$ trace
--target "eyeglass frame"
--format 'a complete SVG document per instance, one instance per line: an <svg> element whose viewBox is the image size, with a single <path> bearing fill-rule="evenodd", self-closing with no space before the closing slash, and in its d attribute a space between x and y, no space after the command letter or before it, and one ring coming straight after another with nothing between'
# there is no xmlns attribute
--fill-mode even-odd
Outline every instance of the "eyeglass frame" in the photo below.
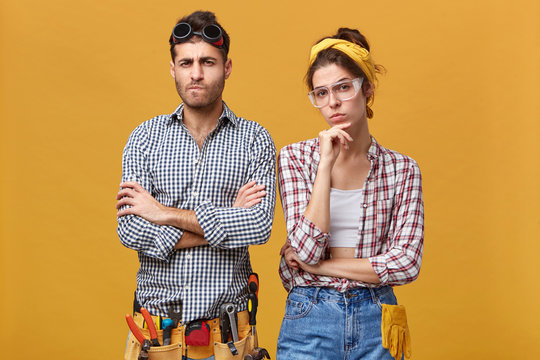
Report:
<svg viewBox="0 0 540 360"><path fill-rule="evenodd" d="M325 105L317 106L315 100L315 92L325 88L330 96L331 93L333 93L335 97L336 95L334 91L333 88L347 82L352 82L353 86L355 90L355 94L349 98L343 99L338 99L341 101L347 101L352 99L357 96L358 93L362 86L364 78L362 77L356 77L358 78L341 80L335 83L324 86L318 87L314 89L307 94L313 106L317 108L321 108L329 104L327 102ZM328 102L330 101L330 97L328 97Z"/></svg>

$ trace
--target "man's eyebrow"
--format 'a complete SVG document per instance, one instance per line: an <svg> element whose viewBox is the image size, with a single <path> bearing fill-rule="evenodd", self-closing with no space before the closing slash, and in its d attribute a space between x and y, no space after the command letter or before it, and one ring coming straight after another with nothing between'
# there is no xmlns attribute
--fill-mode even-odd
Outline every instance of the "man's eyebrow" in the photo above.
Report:
<svg viewBox="0 0 540 360"><path fill-rule="evenodd" d="M181 58L177 60L177 63L186 62L190 63L193 62L193 58L183 57L185 58Z"/></svg>
<svg viewBox="0 0 540 360"><path fill-rule="evenodd" d="M210 60L217 61L217 58L216 58L209 56L205 56L207 57L202 57L198 60L201 62L204 62Z"/></svg>

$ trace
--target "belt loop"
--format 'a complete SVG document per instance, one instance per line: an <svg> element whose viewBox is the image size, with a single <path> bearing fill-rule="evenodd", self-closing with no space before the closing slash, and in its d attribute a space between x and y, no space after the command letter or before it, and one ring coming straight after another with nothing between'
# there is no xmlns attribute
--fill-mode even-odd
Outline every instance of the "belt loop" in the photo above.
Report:
<svg viewBox="0 0 540 360"><path fill-rule="evenodd" d="M368 287L368 289L370 293L372 300L373 303L379 303L379 300L372 287Z"/></svg>
<svg viewBox="0 0 540 360"><path fill-rule="evenodd" d="M314 304L317 304L317 301L318 295L321 289L322 288L317 286L313 288L316 290L314 290L313 299L314 300L312 300Z"/></svg>

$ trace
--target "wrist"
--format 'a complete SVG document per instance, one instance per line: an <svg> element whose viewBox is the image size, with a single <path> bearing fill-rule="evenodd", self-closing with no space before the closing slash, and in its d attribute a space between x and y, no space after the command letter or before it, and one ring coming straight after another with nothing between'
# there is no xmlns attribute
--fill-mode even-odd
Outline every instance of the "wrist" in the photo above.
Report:
<svg viewBox="0 0 540 360"><path fill-rule="evenodd" d="M168 225L175 226L178 221L178 216L177 212L175 208L167 207L162 205L160 218L159 225Z"/></svg>
<svg viewBox="0 0 540 360"><path fill-rule="evenodd" d="M321 159L318 165L317 173L318 177L319 175L323 176L326 175L330 176L334 163L335 162L328 159Z"/></svg>

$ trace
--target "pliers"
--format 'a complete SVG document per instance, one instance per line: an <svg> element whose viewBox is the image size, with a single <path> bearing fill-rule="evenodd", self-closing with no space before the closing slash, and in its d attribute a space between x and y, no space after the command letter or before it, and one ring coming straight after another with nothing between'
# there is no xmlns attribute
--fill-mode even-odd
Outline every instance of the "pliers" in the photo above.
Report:
<svg viewBox="0 0 540 360"><path fill-rule="evenodd" d="M138 360L147 360L148 358L148 351L152 345L152 344L149 340L145 338L139 328L134 321L131 315L127 314L126 315L126 320L129 327L132 333L142 346L142 348L138 358Z"/></svg>
<svg viewBox="0 0 540 360"><path fill-rule="evenodd" d="M141 308L141 312L147 324L150 333L151 341L151 346L160 346L157 336L157 331L153 320L149 312L145 308ZM149 342L149 340L145 338L139 328L134 321L131 315L126 314L126 320L129 327L131 331L142 346L145 342Z"/></svg>
<svg viewBox="0 0 540 360"><path fill-rule="evenodd" d="M153 321L152 317L148 311L143 307L141 307L141 313L143 316L149 329L151 338L152 346L160 346L160 344L158 340L157 332L154 321Z"/></svg>

